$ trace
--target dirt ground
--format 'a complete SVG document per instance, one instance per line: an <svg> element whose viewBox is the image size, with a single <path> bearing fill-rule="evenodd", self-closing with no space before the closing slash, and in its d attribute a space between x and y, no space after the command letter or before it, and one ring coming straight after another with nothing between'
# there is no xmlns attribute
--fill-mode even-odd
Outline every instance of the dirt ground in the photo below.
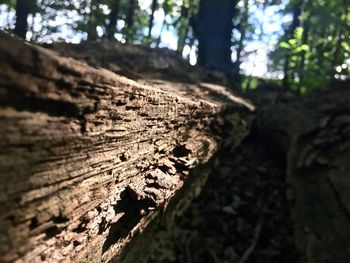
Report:
<svg viewBox="0 0 350 263"><path fill-rule="evenodd" d="M289 210L289 204L285 195L288 186L285 181L285 156L268 144L263 144L256 134L251 134L239 147L232 152L228 149L223 150L217 158L215 172L211 174L201 194L193 201L191 205L183 215L177 218L176 223L168 234L164 232L159 241L158 247L148 262L237 262L241 263L246 262L265 263L280 262L298 262L298 257L294 243L293 234L293 224Z"/></svg>

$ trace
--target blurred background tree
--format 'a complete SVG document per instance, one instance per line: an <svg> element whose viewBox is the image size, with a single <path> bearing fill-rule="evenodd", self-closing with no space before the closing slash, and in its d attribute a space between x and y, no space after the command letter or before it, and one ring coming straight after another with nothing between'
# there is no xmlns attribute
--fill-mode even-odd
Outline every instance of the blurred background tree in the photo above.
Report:
<svg viewBox="0 0 350 263"><path fill-rule="evenodd" d="M255 88L258 80L262 78L280 83L285 88L304 93L334 81L349 79L350 49L350 5L348 0L237 0L233 1L193 0L70 0L0 0L0 27L8 30L29 41L37 43L60 41L78 43L82 41L103 41L107 39L124 43L141 44L153 47L166 47L175 50L192 64L199 64L215 70L223 71L244 87Z"/></svg>

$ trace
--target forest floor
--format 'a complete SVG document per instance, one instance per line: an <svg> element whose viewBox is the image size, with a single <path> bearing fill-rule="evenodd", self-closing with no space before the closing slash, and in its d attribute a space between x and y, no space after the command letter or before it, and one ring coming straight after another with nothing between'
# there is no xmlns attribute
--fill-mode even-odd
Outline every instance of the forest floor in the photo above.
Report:
<svg viewBox="0 0 350 263"><path fill-rule="evenodd" d="M211 262L215 263L226 262L247 262L264 263L283 262L287 263L298 262L293 233L293 224L290 214L289 204L285 194L288 187L285 178L285 156L278 152L272 151L270 145L264 144L256 135L250 134L239 147L232 152L227 149L222 151L217 158L215 172L211 174L201 194L195 199L185 213L177 219L170 236L164 234L158 248L148 262Z"/></svg>

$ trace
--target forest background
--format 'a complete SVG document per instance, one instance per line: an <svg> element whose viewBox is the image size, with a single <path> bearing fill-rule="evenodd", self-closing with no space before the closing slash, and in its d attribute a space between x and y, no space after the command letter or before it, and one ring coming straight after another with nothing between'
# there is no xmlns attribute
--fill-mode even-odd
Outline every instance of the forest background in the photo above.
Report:
<svg viewBox="0 0 350 263"><path fill-rule="evenodd" d="M205 23L203 17L212 18L204 12L200 13L201 6L208 6L209 10L214 10L219 2L214 0L100 0L75 0L71 1L35 0L0 0L0 27L12 31L28 41L36 43L67 42L77 43L88 40L93 41L114 40L123 43L141 44L153 47L165 47L175 50L193 65L200 64L228 73L244 88L256 88L261 78L280 84L297 92L304 93L315 88L329 85L333 81L349 79L350 49L350 8L348 0L250 0L220 1L222 6L228 9L230 35L227 44L229 51L224 54L227 58L225 62L221 61L221 65L228 64L226 68L221 68L216 65L200 59L199 40L201 38L198 24ZM213 24L217 23L222 28L222 21L208 21ZM205 34L211 35L210 28Z"/></svg>

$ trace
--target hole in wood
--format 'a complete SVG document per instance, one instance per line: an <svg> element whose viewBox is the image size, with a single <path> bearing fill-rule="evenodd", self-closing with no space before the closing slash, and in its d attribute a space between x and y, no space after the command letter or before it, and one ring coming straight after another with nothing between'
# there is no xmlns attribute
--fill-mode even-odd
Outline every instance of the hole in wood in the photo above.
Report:
<svg viewBox="0 0 350 263"><path fill-rule="evenodd" d="M30 222L29 229L31 230L36 229L34 228L38 227L38 222L37 217L35 217L31 219L31 224Z"/></svg>
<svg viewBox="0 0 350 263"><path fill-rule="evenodd" d="M60 233L60 231L57 226L53 226L49 228L45 231L45 233L46 235L44 239L45 240L49 239L55 236Z"/></svg>
<svg viewBox="0 0 350 263"><path fill-rule="evenodd" d="M184 145L178 145L180 146L176 146L173 150L173 155L176 157L184 157L189 156L187 155L191 153L191 150L187 149Z"/></svg>

